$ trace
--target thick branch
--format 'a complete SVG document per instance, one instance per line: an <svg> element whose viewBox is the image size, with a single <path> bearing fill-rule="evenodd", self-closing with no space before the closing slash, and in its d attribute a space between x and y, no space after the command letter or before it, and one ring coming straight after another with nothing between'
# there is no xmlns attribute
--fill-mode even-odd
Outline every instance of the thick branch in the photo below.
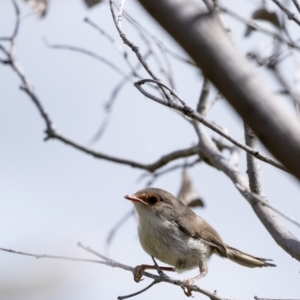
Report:
<svg viewBox="0 0 300 300"><path fill-rule="evenodd" d="M296 117L283 108L278 97L266 88L266 83L256 74L251 66L236 50L227 34L216 17L210 14L200 14L200 7L191 0L163 0L159 1L147 0L138 0L147 10L174 38L187 52L202 70L204 74L226 98L240 115L250 126L269 151L281 162L300 180L300 162L298 158L300 153L300 124Z"/></svg>
<svg viewBox="0 0 300 300"><path fill-rule="evenodd" d="M200 151L204 153L209 158L211 163L229 177L244 197L251 205L260 220L280 247L281 247L294 258L300 261L300 241L289 232L280 222L271 208L264 206L254 197L248 192L249 188L247 180L243 177L241 173L231 165L228 162L221 154L210 138L209 138L201 127L202 126L195 123L195 127L199 137L199 143ZM259 184L259 178L257 173L251 184L251 190L252 188L257 192L261 192L262 190ZM249 157L253 157L250 154Z"/></svg>
<svg viewBox="0 0 300 300"><path fill-rule="evenodd" d="M272 209L254 200L250 202L254 211L260 220L264 225L269 232L280 247L281 247L293 257L298 260L300 260L300 243L281 223L275 214ZM250 186L251 191L260 196L264 196L263 190L261 184L260 175L257 163L255 158L247 153L247 164L248 174ZM245 136L246 144L254 149L256 148L256 138L251 129L245 124Z"/></svg>

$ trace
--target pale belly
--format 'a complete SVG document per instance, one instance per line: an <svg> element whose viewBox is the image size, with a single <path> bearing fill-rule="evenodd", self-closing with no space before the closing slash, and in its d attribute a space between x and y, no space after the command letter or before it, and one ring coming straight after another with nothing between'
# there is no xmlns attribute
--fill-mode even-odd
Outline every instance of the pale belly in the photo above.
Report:
<svg viewBox="0 0 300 300"><path fill-rule="evenodd" d="M178 229L177 225L170 221L166 221L159 225L155 225L147 223L140 224L138 229L140 242L144 250L151 256L156 258L162 262L175 267L177 271L185 271L199 266L200 262L206 261L212 254L212 247L199 240L194 239Z"/></svg>

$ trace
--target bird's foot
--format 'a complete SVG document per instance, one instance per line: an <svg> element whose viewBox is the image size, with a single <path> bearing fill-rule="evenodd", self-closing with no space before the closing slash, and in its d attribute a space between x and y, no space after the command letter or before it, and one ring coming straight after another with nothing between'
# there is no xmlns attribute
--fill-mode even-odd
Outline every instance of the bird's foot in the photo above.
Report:
<svg viewBox="0 0 300 300"><path fill-rule="evenodd" d="M194 285L192 284L196 281L195 280L194 278L189 278L191 279L186 279L182 281L184 282L185 286L182 285L181 288L182 288L184 292L187 297L193 297L191 289L189 286Z"/></svg>
<svg viewBox="0 0 300 300"><path fill-rule="evenodd" d="M135 282L137 282L137 283L141 281L142 280L143 280L142 278L144 270L146 269L144 265L139 265L135 267L132 272L134 277Z"/></svg>
<svg viewBox="0 0 300 300"><path fill-rule="evenodd" d="M162 271L175 271L175 268L171 267L159 267L155 261L155 266L149 265L144 265L146 264L136 266L133 270L134 279L136 282L140 282L143 275L143 273L146 269L157 270L160 278L166 277L164 278L169 277Z"/></svg>
<svg viewBox="0 0 300 300"><path fill-rule="evenodd" d="M190 278L188 279L184 279L183 282L187 285L193 285L195 281L195 279L194 278Z"/></svg>
<svg viewBox="0 0 300 300"><path fill-rule="evenodd" d="M192 292L190 288L186 286L181 286L182 289L184 293L187 297L193 297Z"/></svg>

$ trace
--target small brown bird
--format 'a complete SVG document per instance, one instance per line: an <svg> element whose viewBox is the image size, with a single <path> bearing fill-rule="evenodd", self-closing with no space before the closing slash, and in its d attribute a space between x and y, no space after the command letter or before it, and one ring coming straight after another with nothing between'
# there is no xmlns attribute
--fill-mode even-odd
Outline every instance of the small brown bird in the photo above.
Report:
<svg viewBox="0 0 300 300"><path fill-rule="evenodd" d="M208 272L207 261L213 253L225 258L227 258L241 265L252 268L259 267L277 266L268 262L270 259L259 258L246 253L225 244L218 233L207 222L197 215L188 207L182 202L171 194L164 190L155 188L146 188L133 194L124 197L133 202L139 217L138 233L140 242L143 248L148 254L169 265L174 267L161 267L161 270L170 271L183 271L199 267L201 273L194 278L186 279L185 283L191 285L200 278L205 276ZM134 278L138 283L142 276L142 272L146 269L154 269L154 266L146 265L136 266L134 273Z"/></svg>

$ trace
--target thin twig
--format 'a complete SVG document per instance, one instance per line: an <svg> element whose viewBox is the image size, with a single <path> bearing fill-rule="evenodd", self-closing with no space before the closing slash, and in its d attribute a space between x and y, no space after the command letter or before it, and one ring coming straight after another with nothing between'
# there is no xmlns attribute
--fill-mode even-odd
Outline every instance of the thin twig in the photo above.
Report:
<svg viewBox="0 0 300 300"><path fill-rule="evenodd" d="M124 15L127 20L138 29L138 30L146 35L152 40L161 48L167 53L174 58L182 62L186 63L195 67L198 67L195 63L191 58L185 57L182 56L177 53L176 53L165 45L157 36L153 34L145 27L141 24L128 13L129 12L124 11Z"/></svg>
<svg viewBox="0 0 300 300"><path fill-rule="evenodd" d="M299 0L292 0L292 1L294 4L299 13L300 13L300 5L298 1Z"/></svg>
<svg viewBox="0 0 300 300"><path fill-rule="evenodd" d="M122 18L123 10L125 2L125 0L121 0L121 2L119 6L119 10L117 19L118 25L121 29L122 27Z"/></svg>
<svg viewBox="0 0 300 300"><path fill-rule="evenodd" d="M118 296L118 298L116 299L121 300L133 297L138 295L146 291L154 285L160 282L158 280L154 280L153 282L143 289L139 291L128 295L122 296Z"/></svg>
<svg viewBox="0 0 300 300"><path fill-rule="evenodd" d="M185 104L185 102L178 96L176 92L160 82L156 81L152 79L144 79L139 81L134 84L137 89L147 97L163 105L174 109L182 113L188 117L197 121L203 124L207 127L214 131L248 153L249 153L255 157L284 171L289 172L286 168L278 162L271 158L267 156L262 154L258 151L251 148L244 144L239 142L227 134L217 126L212 123L208 121L201 115ZM181 106L174 102L171 103L163 100L145 91L145 90L140 86L147 82L155 83L169 90L171 94L175 96L181 102Z"/></svg>
<svg viewBox="0 0 300 300"><path fill-rule="evenodd" d="M106 115L104 121L103 121L94 135L91 139L89 143L92 144L99 140L101 138L105 131L109 122L112 111L113 104L114 104L116 100L118 95L127 82L133 82L133 77L137 77L140 78L140 75L137 74L137 70L142 66L139 62L130 73L129 73L118 83L116 85L113 89L108 100L104 103L104 109L106 113ZM151 54L152 53L148 50L144 56L144 59L147 60Z"/></svg>
<svg viewBox="0 0 300 300"><path fill-rule="evenodd" d="M166 282L182 287L189 288L190 291L193 291L201 293L207 296L211 299L214 300L227 300L221 297L220 297L215 294L203 289L196 285L189 285L182 281L173 279L168 276L159 276L143 271L143 275L147 277L151 278L158 282ZM124 265L121 264L115 261L108 258L107 257L108 261L106 261L111 263L112 264L116 264L113 266L124 269L124 267L126 267L125 271L126 270L134 271L134 268ZM89 247L84 246L80 241L79 243L80 247L85 250L99 257L106 257Z"/></svg>
<svg viewBox="0 0 300 300"><path fill-rule="evenodd" d="M35 105L40 113L46 124L46 136L45 140L52 139L50 138L56 139L81 151L91 155L97 158L103 159L121 164L129 165L129 166L146 170L152 172L174 160L181 158L190 156L198 153L197 147L192 147L182 150L178 150L163 156L158 160L151 164L144 164L129 160L111 156L93 150L74 141L58 132L54 127L52 122L50 118L36 95L30 85L28 79L23 70L16 60L7 52L8 59L7 59L9 63L14 70L22 81L23 85L20 89L28 95Z"/></svg>
<svg viewBox="0 0 300 300"><path fill-rule="evenodd" d="M191 167L203 161L202 160L202 159L198 157L193 161L190 163L177 164L168 168L166 168L160 171L158 171L154 173L148 173L142 174L138 180L142 180L144 177L148 176L152 176L152 177L146 184L147 188L148 187L152 186L155 181L161 176L171 172L177 169L182 169L186 167L190 168Z"/></svg>
<svg viewBox="0 0 300 300"><path fill-rule="evenodd" d="M122 57L125 61L130 69L131 69L133 72L134 68L132 64L129 59L129 56L126 50L110 35L103 29L100 26L89 19L85 17L84 22L85 22L93 28L95 29L109 41L114 47L117 51ZM140 77L139 75L135 73L135 76Z"/></svg>
<svg viewBox="0 0 300 300"><path fill-rule="evenodd" d="M44 258L64 260L72 261L76 261L96 263L105 265L110 266L114 268L119 268L128 271L132 272L135 268L123 264L109 258L96 251L89 247L85 246L79 241L78 246L88 252L99 257L105 261L103 261L73 257L59 256L43 254L43 255L38 254L34 254L23 252L12 250L13 249L0 248L0 251L8 252L14 254L23 255L38 258ZM158 276L145 271L142 274L146 277L153 279L158 282L166 282L174 285L188 287L192 291L198 292L203 294L209 297L213 300L226 300L223 298L218 296L213 293L194 285L191 286L179 280L173 279L167 276Z"/></svg>
<svg viewBox="0 0 300 300"><path fill-rule="evenodd" d="M153 79L158 80L158 79L151 70L149 66L143 58L140 52L138 47L128 40L126 36L121 29L118 24L113 7L113 0L109 0L110 4L110 8L115 25L121 38L125 45L127 45L136 55L141 64L142 64L144 68Z"/></svg>
<svg viewBox="0 0 300 300"><path fill-rule="evenodd" d="M166 46L160 41L144 27L139 23L138 23L136 19L132 18L128 13L124 11L124 15L127 20L136 28L142 39L146 44L151 53L156 61L158 67L165 76L169 83L172 88L176 87L175 86L174 83L174 79L172 75L170 63L169 64L167 53ZM157 48L160 50L160 54L158 53ZM154 46L159 46L157 47Z"/></svg>
<svg viewBox="0 0 300 300"><path fill-rule="evenodd" d="M251 192L240 185L238 184L237 183L236 187L247 196L248 199L250 199L250 204L253 206L259 203L263 204L263 205L268 207L281 216L295 225L299 227L300 227L300 222L298 221L293 217L272 205L266 200L266 197L258 195L258 194Z"/></svg>
<svg viewBox="0 0 300 300"><path fill-rule="evenodd" d="M300 19L292 12L279 1L277 0L272 0L287 16L289 20L292 20L300 26Z"/></svg>
<svg viewBox="0 0 300 300"><path fill-rule="evenodd" d="M44 40L46 45L50 48L53 49L67 50L80 53L86 55L95 59L105 64L122 76L124 78L126 78L126 75L124 71L120 69L117 65L113 63L104 57L101 56L91 51L80 47L69 45L51 44L46 40Z"/></svg>
<svg viewBox="0 0 300 300"><path fill-rule="evenodd" d="M163 156L155 162L151 164L145 164L139 163L135 161L124 159L112 156L99 152L95 151L76 142L66 137L55 131L52 131L49 138L54 138L59 140L87 154L89 154L96 158L103 159L113 162L121 164L130 166L134 168L143 169L152 172L174 160L181 158L188 157L197 154L198 150L196 146L180 150L175 151Z"/></svg>
<svg viewBox="0 0 300 300"><path fill-rule="evenodd" d="M258 23L251 19L247 19L241 16L229 8L224 6L218 5L218 9L222 12L227 14L239 21L245 24L251 28L256 29L256 30L274 38L275 38L283 43L284 43L289 47L294 48L298 50L300 50L300 46L286 39L281 35L277 33L264 28L258 24Z"/></svg>
<svg viewBox="0 0 300 300"><path fill-rule="evenodd" d="M114 23L119 34L124 44L128 46L135 54L137 58L140 62L148 74L155 80L159 81L159 79L158 78L150 68L146 61L144 60L138 47L128 39L119 26L117 20L113 6L114 5L114 1L113 0L109 0L111 13L113 18ZM172 100L169 96L165 91L164 89L160 89L166 98L170 103Z"/></svg>
<svg viewBox="0 0 300 300"><path fill-rule="evenodd" d="M111 243L113 238L118 230L129 218L135 214L135 211L133 207L132 209L123 216L114 226L108 233L107 236L106 241L105 243L107 248L109 247Z"/></svg>
<svg viewBox="0 0 300 300"><path fill-rule="evenodd" d="M73 261L84 262L89 262L93 263L106 264L106 263L107 262L98 260L90 259L78 258L74 257L62 256L42 254L35 254L24 252L12 250L13 249L0 248L1 251L7 252L9 253L21 255L33 257L37 259L45 258L63 260Z"/></svg>
<svg viewBox="0 0 300 300"><path fill-rule="evenodd" d="M0 37L0 41L7 41L12 42L16 37L18 33L20 25L20 10L18 6L16 1L14 0L12 0L12 1L15 11L16 18L15 27L14 29L11 37Z"/></svg>
<svg viewBox="0 0 300 300"><path fill-rule="evenodd" d="M270 67L270 68L278 81L285 89L285 90L291 98L296 107L298 107L300 104L300 96L290 85L284 77L279 70L278 66L275 64L271 66Z"/></svg>
<svg viewBox="0 0 300 300"><path fill-rule="evenodd" d="M202 115L205 116L208 108L208 103L210 88L210 84L209 80L205 77L203 79L203 83L199 99L197 107L197 112Z"/></svg>

